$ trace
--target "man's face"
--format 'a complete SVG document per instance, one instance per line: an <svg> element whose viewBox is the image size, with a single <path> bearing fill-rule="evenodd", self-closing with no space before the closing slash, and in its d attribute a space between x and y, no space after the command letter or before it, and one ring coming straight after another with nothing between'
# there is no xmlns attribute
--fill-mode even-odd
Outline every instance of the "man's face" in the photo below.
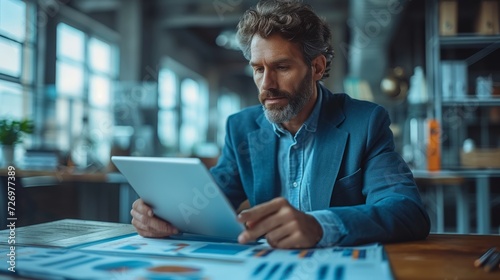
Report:
<svg viewBox="0 0 500 280"><path fill-rule="evenodd" d="M251 47L251 59L250 64L253 68L254 72L254 79L259 91L259 100L263 106L267 119L272 122L277 123L282 123L290 121L299 114L314 94L314 82L312 78L312 70L305 62L299 46L284 39L278 35L272 35L265 39L257 35L252 38Z"/></svg>

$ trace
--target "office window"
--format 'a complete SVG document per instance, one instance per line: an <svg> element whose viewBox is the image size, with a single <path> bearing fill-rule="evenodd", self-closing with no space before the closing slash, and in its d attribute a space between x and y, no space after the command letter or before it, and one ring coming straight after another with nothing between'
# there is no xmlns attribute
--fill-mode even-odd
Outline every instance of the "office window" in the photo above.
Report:
<svg viewBox="0 0 500 280"><path fill-rule="evenodd" d="M172 60L168 60L166 67L161 70L159 74L158 119L158 135L160 142L165 148L167 153L191 155L196 145L206 142L208 125L208 92L205 80L182 65L177 63Z"/></svg>
<svg viewBox="0 0 500 280"><path fill-rule="evenodd" d="M0 118L7 116L17 119L21 119L23 116L21 108L23 108L23 99L22 88L20 84L11 82L5 81L0 80Z"/></svg>
<svg viewBox="0 0 500 280"><path fill-rule="evenodd" d="M177 123L178 121L176 108L177 106L177 76L171 69L162 69L159 73L159 79L158 87L159 91L158 102L159 109L158 118L158 136L161 144L165 147L172 148L177 146L178 142L178 134Z"/></svg>
<svg viewBox="0 0 500 280"><path fill-rule="evenodd" d="M100 75L92 75L89 82L89 88L90 86L89 95L89 103L92 107L97 108L108 108L110 104L110 100L111 86L112 81L108 77Z"/></svg>
<svg viewBox="0 0 500 280"><path fill-rule="evenodd" d="M61 22L57 27L57 50L56 79L56 86L58 95L62 95L74 97L82 97L84 88L84 74L85 70L84 57L84 48L85 34L81 31Z"/></svg>
<svg viewBox="0 0 500 280"><path fill-rule="evenodd" d="M21 73L21 64L22 56L21 58L22 46L20 43L4 39L5 38L0 38L0 54L2 54L2 62L0 65L0 72L4 73L4 74L16 77L20 77Z"/></svg>
<svg viewBox="0 0 500 280"><path fill-rule="evenodd" d="M35 24L36 6L31 2L27 2L19 0L0 0L0 117L10 117L18 119L25 117L29 117L32 113L32 98L34 91L34 69L36 68L34 52L35 48L36 28Z"/></svg>
<svg viewBox="0 0 500 280"><path fill-rule="evenodd" d="M56 107L57 124L59 136L57 146L63 150L74 150L73 144L77 143L85 120L88 124L86 133L90 136L92 153L100 163L105 164L109 162L113 122L112 109L112 95L114 82L117 74L117 65L114 58L116 54L114 45L99 39L84 31L62 22L57 25L57 39L56 90L57 94Z"/></svg>
<svg viewBox="0 0 500 280"><path fill-rule="evenodd" d="M95 153L100 156L99 160L106 163L109 159L111 144L113 120L112 107L112 102L113 82L116 77L116 72L113 66L113 45L91 36L88 43L89 57L89 88L88 95L89 117L89 127L91 130L91 138L93 136Z"/></svg>
<svg viewBox="0 0 500 280"><path fill-rule="evenodd" d="M200 137L199 133L203 132L199 130L198 123L198 118L203 114L201 111L197 111L200 104L196 101L199 100L199 90L198 83L191 79L184 79L181 84L181 100L182 108L181 106L182 118L183 121L180 127L180 136L183 141L181 141L180 149L182 153L191 154L191 148L199 141Z"/></svg>
<svg viewBox="0 0 500 280"><path fill-rule="evenodd" d="M112 46L109 44L95 38L91 38L89 41L90 65L92 70L106 74L112 73L112 59L111 61L112 53Z"/></svg>
<svg viewBox="0 0 500 280"><path fill-rule="evenodd" d="M93 145L95 154L97 155L100 162L107 164L109 160L111 145L113 121L113 117L111 105L112 91L112 81L111 77L103 75L92 74L90 79L89 88L89 100L88 104L89 108L89 115L88 115L90 134L94 141Z"/></svg>
<svg viewBox="0 0 500 280"><path fill-rule="evenodd" d="M225 139L226 131L226 123L227 119L230 115L235 113L240 110L240 98L237 94L233 93L227 93L222 95L218 99L217 103L218 117L217 142L220 147L223 147Z"/></svg>
<svg viewBox="0 0 500 280"><path fill-rule="evenodd" d="M64 150L69 150L72 142L76 140L78 133L77 131L82 128L82 121L84 113L82 109L84 100L83 98L85 73L85 50L85 33L64 23L57 24L57 39L56 52L57 56L56 69L56 88L57 94L56 107L57 133L59 134L57 146Z"/></svg>
<svg viewBox="0 0 500 280"><path fill-rule="evenodd" d="M13 39L13 40L21 42L25 40L26 36L26 23L27 5L24 1L18 0L2 0L0 3L0 32Z"/></svg>
<svg viewBox="0 0 500 280"><path fill-rule="evenodd" d="M85 45L85 33L79 30L64 23L59 23L57 26L57 39L58 37L57 46L57 54L58 58L63 58L75 61L83 64L85 55L84 51Z"/></svg>
<svg viewBox="0 0 500 280"><path fill-rule="evenodd" d="M84 68L83 64L79 64L68 62L58 61L56 67L56 86L58 94L67 96L76 97L82 97L83 93L84 85Z"/></svg>

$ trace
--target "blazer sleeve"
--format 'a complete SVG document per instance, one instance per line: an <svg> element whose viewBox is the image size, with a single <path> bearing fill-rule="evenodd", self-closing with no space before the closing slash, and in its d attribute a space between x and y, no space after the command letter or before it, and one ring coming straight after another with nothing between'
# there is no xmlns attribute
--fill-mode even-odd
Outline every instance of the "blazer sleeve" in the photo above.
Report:
<svg viewBox="0 0 500 280"><path fill-rule="evenodd" d="M366 199L364 204L332 207L328 209L333 214L332 219L341 222L335 227L342 230L336 233L337 239L336 244L343 245L354 245L375 242L393 242L422 239L426 238L430 230L430 223L428 215L424 208L411 171L405 162L398 153L394 151L393 135L389 128L390 122L387 112L378 105L373 111L369 119L366 139L359 150L364 152L361 168L362 176L362 194Z"/></svg>
<svg viewBox="0 0 500 280"><path fill-rule="evenodd" d="M217 165L210 169L213 178L224 193L232 205L234 209L237 209L240 204L247 198L242 185L239 169L237 152L236 147L238 146L232 129L233 125L232 125L234 117L231 115L226 124L226 129L225 144L222 150L222 153L218 161Z"/></svg>

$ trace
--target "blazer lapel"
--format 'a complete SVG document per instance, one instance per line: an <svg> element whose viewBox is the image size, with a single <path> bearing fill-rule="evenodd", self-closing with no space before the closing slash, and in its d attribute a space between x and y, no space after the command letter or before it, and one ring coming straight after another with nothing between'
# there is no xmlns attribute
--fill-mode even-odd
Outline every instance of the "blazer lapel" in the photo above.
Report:
<svg viewBox="0 0 500 280"><path fill-rule="evenodd" d="M346 145L348 137L348 133L342 130L338 129L338 125L346 118L339 103L344 101L337 98L329 91L322 86L323 101L321 114L319 120L313 161L312 180L310 189L309 187L312 210L325 209L329 207L334 184L337 179Z"/></svg>
<svg viewBox="0 0 500 280"><path fill-rule="evenodd" d="M277 135L275 134L272 126L262 114L256 121L260 124L260 129L253 131L248 134L248 139L250 155L254 179L253 199L249 197L251 205L256 205L270 200L278 196L280 192L279 175L277 168Z"/></svg>

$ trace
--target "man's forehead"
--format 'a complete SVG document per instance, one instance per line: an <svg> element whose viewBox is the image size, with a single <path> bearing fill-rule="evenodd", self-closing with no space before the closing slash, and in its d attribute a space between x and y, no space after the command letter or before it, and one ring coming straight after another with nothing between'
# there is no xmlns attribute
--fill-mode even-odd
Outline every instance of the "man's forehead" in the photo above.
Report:
<svg viewBox="0 0 500 280"><path fill-rule="evenodd" d="M284 44L282 45L289 44L293 44L278 33L273 33L269 35L264 37L257 33L252 36L251 43L251 47L252 47L259 44L272 42L275 43Z"/></svg>
<svg viewBox="0 0 500 280"><path fill-rule="evenodd" d="M294 60L298 57L302 57L302 53L298 44L291 42L279 35L271 35L265 38L258 35L254 35L251 42L250 49L251 57L250 62L252 65L252 60L255 60L255 57L259 58L272 56L274 59L272 60Z"/></svg>
<svg viewBox="0 0 500 280"><path fill-rule="evenodd" d="M284 55L280 57L275 57L272 59L266 61L269 63L276 64L287 63L291 63L296 61L296 58ZM251 60L253 59L250 59L249 64L252 65L256 65L260 63L257 59Z"/></svg>

